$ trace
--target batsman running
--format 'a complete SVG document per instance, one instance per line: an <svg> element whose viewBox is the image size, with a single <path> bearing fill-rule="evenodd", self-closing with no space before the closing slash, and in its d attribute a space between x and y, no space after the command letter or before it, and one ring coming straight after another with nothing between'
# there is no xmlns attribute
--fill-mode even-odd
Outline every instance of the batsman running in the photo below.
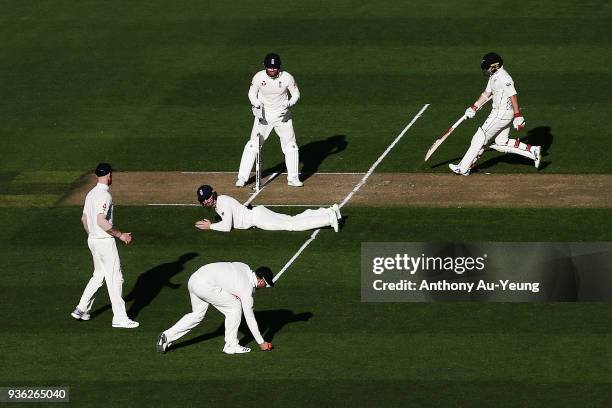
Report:
<svg viewBox="0 0 612 408"><path fill-rule="evenodd" d="M484 56L481 63L481 68L489 78L486 88L472 106L466 109L465 116L470 119L474 117L478 109L492 96L492 110L485 122L478 129L472 138L470 146L459 164L449 164L449 168L456 174L467 176L492 139L495 141L489 147L503 153L518 154L534 161L535 168L539 168L541 160L541 147L526 144L517 139L508 138L511 124L518 132L525 127L525 119L521 114L514 82L510 75L503 67L503 61L501 56L492 52Z"/></svg>
<svg viewBox="0 0 612 408"><path fill-rule="evenodd" d="M287 182L289 186L302 187L303 183L299 179L298 167L299 163L299 152L293 127L291 108L296 104L300 96L299 90L293 76L288 72L281 70L281 60L279 54L271 53L264 56L264 69L256 73L253 78L248 93L248 97L251 103L254 120L251 135L243 150L237 180L235 184L238 187L244 187L249 177L254 164L263 144L267 140L273 128L279 137L287 169ZM261 167L261 159L258 163Z"/></svg>

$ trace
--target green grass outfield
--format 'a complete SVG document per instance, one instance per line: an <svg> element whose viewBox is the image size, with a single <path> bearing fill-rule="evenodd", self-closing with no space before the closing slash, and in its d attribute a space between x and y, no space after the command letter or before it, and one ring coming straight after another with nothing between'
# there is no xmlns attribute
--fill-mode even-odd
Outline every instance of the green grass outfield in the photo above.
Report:
<svg viewBox="0 0 612 408"><path fill-rule="evenodd" d="M140 328L129 332L110 329L111 313L105 309L89 322L75 322L69 315L91 273L91 260L79 220L80 207L55 208L53 204L99 161L109 161L121 170L235 171L253 119L245 93L266 52L277 51L301 88L302 98L293 111L298 143L304 147L333 136L343 136L347 148L322 160L318 171L365 171L425 103L431 105L376 171L388 172L448 172L445 163L462 155L485 112L463 124L426 165L421 161L427 148L475 99L487 84L478 67L484 52L499 51L516 82L530 142L546 145L544 173L612 173L610 126L612 3L604 1L490 1L375 2L333 1L250 2L170 1L0 1L0 141L0 254L2 258L0 296L0 385L70 385L72 406L336 405L601 406L608 404L612 390L610 304L595 303L507 304L464 303L408 304L372 304L360 303L359 244L370 241L612 241L609 225L612 210L347 208L348 221L340 234L324 230L273 288L256 297L257 317L277 348L273 352L234 356L222 355L221 316L215 311L174 351L162 357L153 348L158 334L189 310L186 279L200 264L229 259L281 268L310 234L254 231L208 234L193 229L193 222L203 214L200 208L142 208L118 206L117 225L134 232L134 245L120 248L127 296L135 288ZM532 165L487 152L479 163L489 172L536 172ZM282 160L275 135L266 146L266 167ZM198 254L180 269L176 259L190 253ZM176 288L154 277L171 273ZM103 288L96 305L103 308L108 298Z"/></svg>
<svg viewBox="0 0 612 408"><path fill-rule="evenodd" d="M191 225L204 211L195 207L182 209L119 207L116 215L122 226L135 232L134 245L120 248L125 277L125 295L138 286L137 277L153 269L133 301L143 305L137 316L142 327L132 332L110 329L111 311L105 310L89 322L75 322L69 315L91 273L90 257L79 225L79 208L4 210L1 223L14 227L2 230L3 286L0 384L63 384L71 387L72 402L104 406L110 401L127 406L219 403L263 404L267 401L295 405L336 402L350 404L415 402L425 406L495 399L497 406L535 403L574 406L582 401L603 405L611 389L609 303L519 304L456 303L444 304L369 304L360 302L360 242L385 240L410 241L439 239L439 225L448 225L448 240L520 240L532 230L541 231L542 240L611 240L610 231L599 221L612 215L611 210L556 210L546 211L387 209L347 208L348 221L341 234L325 229L279 281L276 288L257 293L255 310L266 337L272 333L276 349L270 353L253 352L243 356L224 356L220 351L223 344L220 313L211 308L207 319L184 339L185 346L160 356L154 347L157 336L190 309L185 281L198 266L212 261L240 259L254 266L264 262L277 271L310 234L306 233L277 233L249 230L225 234L200 232ZM198 255L181 268L170 264L191 251ZM108 304L104 289L93 310ZM554 221L565 219L565 233L559 232ZM163 285L167 281L181 285L180 289ZM20 226L10 220L24 219ZM174 274L170 279L154 278Z"/></svg>
<svg viewBox="0 0 612 408"><path fill-rule="evenodd" d="M463 154L477 125L484 120L484 113L461 127L427 166L421 161L428 146L465 111L485 87L486 79L479 70L481 55L494 49L501 54L515 80L528 126L526 131L538 129L535 141L549 145L546 172L612 172L612 163L603 152L612 150L608 121L612 91L610 46L612 7L608 1L553 1L529 2L434 1L428 4L393 1L359 4L345 0L326 4L315 1L268 3L240 1L225 7L214 2L110 1L2 2L0 73L0 136L4 141L0 171L89 169L97 159L108 159L124 170L180 170L235 171L253 120L246 95L252 75L259 69L265 52L278 51L287 70L296 76L303 97L294 110L296 132L302 145L335 135L345 135L348 142L346 151L323 162L321 171L364 171L425 102L432 106L379 171L422 171ZM489 171L534 171L529 166L500 164ZM274 137L266 157L277 162L281 155ZM448 171L443 165L434 171Z"/></svg>

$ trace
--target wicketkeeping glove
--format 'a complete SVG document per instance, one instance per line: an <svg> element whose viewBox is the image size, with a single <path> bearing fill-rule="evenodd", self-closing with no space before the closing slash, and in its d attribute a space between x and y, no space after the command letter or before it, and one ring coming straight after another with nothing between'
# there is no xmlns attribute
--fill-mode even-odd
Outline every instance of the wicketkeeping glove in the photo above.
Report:
<svg viewBox="0 0 612 408"><path fill-rule="evenodd" d="M515 129L519 131L523 129L524 128L526 123L524 117L519 114L521 113L515 113L514 115L513 126Z"/></svg>
<svg viewBox="0 0 612 408"><path fill-rule="evenodd" d="M472 106L467 108L465 112L465 116L470 119L475 117L477 108L475 107L477 106L473 105Z"/></svg>

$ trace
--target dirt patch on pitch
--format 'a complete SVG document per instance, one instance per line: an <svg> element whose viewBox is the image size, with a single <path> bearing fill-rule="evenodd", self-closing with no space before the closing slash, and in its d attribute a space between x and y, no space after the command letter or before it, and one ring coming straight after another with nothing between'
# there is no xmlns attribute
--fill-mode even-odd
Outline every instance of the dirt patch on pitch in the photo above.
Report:
<svg viewBox="0 0 612 408"><path fill-rule="evenodd" d="M466 177L449 174L414 173L375 173L351 199L349 204L374 207L404 206L423 207L487 207L510 208L612 208L612 175L583 174L579 175L549 174L476 174ZM174 204L182 205L197 204L195 197L196 188L202 184L210 184L221 194L228 194L245 203L253 192L250 185L244 188L234 188L235 173L133 172L119 172L114 174L113 195L115 203L123 205ZM364 175L357 173L318 173L307 179L303 188L287 187L285 175L280 175L269 183L254 200L253 204L286 205L327 205L340 202L352 191ZM78 183L76 188L61 200L59 205L82 205L86 193L95 183L94 176L86 176Z"/></svg>

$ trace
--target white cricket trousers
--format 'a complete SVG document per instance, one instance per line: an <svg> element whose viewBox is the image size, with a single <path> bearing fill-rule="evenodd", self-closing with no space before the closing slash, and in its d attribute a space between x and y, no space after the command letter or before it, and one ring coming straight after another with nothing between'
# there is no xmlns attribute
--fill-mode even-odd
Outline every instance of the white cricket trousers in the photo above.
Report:
<svg viewBox="0 0 612 408"><path fill-rule="evenodd" d="M270 135L272 130L275 130L280 139L281 149L285 157L285 162L287 169L287 179L291 180L299 177L299 149L297 145L292 119L284 122L278 118L274 121L266 124L261 124L256 116L254 120L250 138L245 145L238 173L238 177L244 180L248 180L256 158L258 142L262 146ZM262 136L258 140L258 135Z"/></svg>
<svg viewBox="0 0 612 408"><path fill-rule="evenodd" d="M198 269L189 279L188 286L192 308L192 312L185 315L170 328L164 331L168 342L172 342L182 337L199 324L205 317L209 304L211 304L225 316L225 347L234 347L239 344L238 335L238 331L242 316L242 308L240 300L236 297L228 292L208 281L207 275Z"/></svg>
<svg viewBox="0 0 612 408"><path fill-rule="evenodd" d="M254 226L263 230L268 230L301 231L325 227L331 225L331 217L335 217L335 213L330 208L320 208L315 210L309 209L301 213L294 216L276 213L263 206L255 206L252 211L252 222Z"/></svg>
<svg viewBox="0 0 612 408"><path fill-rule="evenodd" d="M505 153L517 154L533 160L537 159L531 146L524 143L517 139L508 138L514 116L512 110L505 110L493 109L488 117L481 127L478 128L471 141L470 146L459 164L461 172L465 173L473 167L478 159L484 153L484 147L494 139L494 143L489 146L493 149Z"/></svg>
<svg viewBox="0 0 612 408"><path fill-rule="evenodd" d="M125 322L128 318L122 293L123 278L116 243L114 238L104 238L100 239L88 238L88 245L93 258L94 270L93 275L86 286L79 303L78 308L82 311L89 312L95 299L95 294L105 280L112 307L113 315L113 323L118 324Z"/></svg>

